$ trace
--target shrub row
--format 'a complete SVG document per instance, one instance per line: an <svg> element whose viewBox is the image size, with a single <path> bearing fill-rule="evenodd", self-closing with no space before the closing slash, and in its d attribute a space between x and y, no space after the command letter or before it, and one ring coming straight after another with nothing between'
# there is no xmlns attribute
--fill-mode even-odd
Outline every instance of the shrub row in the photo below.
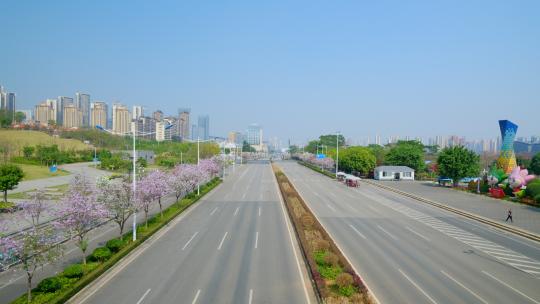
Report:
<svg viewBox="0 0 540 304"><path fill-rule="evenodd" d="M275 175L296 233L300 241L300 246L307 263L307 265L319 296L326 303L372 303L368 294L367 289L361 279L354 271L342 253L322 226L311 212L294 187L289 181L282 171L273 165Z"/></svg>
<svg viewBox="0 0 540 304"><path fill-rule="evenodd" d="M322 169L316 166L303 161L298 161L298 163L315 171L322 174L327 176L331 178L335 178L335 174L332 173Z"/></svg>
<svg viewBox="0 0 540 304"><path fill-rule="evenodd" d="M96 248L88 258L90 262L86 265L78 264L73 264L65 268L63 272L55 276L44 279L32 290L33 298L31 304L42 304L46 303L51 304L64 303L87 285L96 279L138 246L180 214L187 208L196 202L221 182L220 178L215 178L200 188L202 194L198 196L192 193L164 210L162 219L158 214L149 220L148 229L142 225L137 228L138 238L135 242L131 242L131 232L127 232L121 239L112 239L107 242L105 246ZM11 304L20 304L27 303L27 299L26 295L22 295Z"/></svg>

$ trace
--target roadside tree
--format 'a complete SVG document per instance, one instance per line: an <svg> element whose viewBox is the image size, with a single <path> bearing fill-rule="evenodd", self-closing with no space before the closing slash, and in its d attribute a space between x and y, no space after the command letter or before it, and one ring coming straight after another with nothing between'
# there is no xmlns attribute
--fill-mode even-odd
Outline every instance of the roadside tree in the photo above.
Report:
<svg viewBox="0 0 540 304"><path fill-rule="evenodd" d="M376 162L376 158L368 148L364 147L360 147L356 146L347 148L340 151L339 160L339 167L345 171L354 172L359 172L365 175L369 173L375 166Z"/></svg>
<svg viewBox="0 0 540 304"><path fill-rule="evenodd" d="M123 180L119 182L112 181L107 178L102 178L97 182L98 189L97 200L104 206L107 211L107 217L119 225L119 238L121 238L124 232L125 224L128 219L136 210L133 198L132 184L127 180Z"/></svg>
<svg viewBox="0 0 540 304"><path fill-rule="evenodd" d="M437 167L440 175L446 177L452 178L454 187L458 186L460 180L465 177L474 177L478 176L480 169L479 156L471 150L469 150L462 146L444 148L440 153L437 160Z"/></svg>
<svg viewBox="0 0 540 304"><path fill-rule="evenodd" d="M96 191L88 182L84 176L80 175L76 175L70 186L68 191L62 201L62 204L58 212L58 226L64 230L66 234L77 239L77 246L81 249L83 257L83 264L86 264L86 250L88 246L87 233L99 224L102 219L106 218L108 214L107 210L101 203L96 200Z"/></svg>
<svg viewBox="0 0 540 304"><path fill-rule="evenodd" d="M535 154L531 160L529 167L529 172L530 170L533 174L540 175L540 153Z"/></svg>
<svg viewBox="0 0 540 304"><path fill-rule="evenodd" d="M54 262L63 254L63 248L59 243L60 239L51 225L46 225L39 228L41 213L52 210L43 203L38 193L31 201L20 204L23 209L19 216L24 220L31 224L30 228L23 230L15 235L0 237L0 256L3 263L10 263L19 260L26 274L27 282L27 299L29 303L32 299L32 281L36 270L48 263Z"/></svg>
<svg viewBox="0 0 540 304"><path fill-rule="evenodd" d="M391 165L407 166L413 169L417 172L423 171L425 167L424 156L424 147L421 142L415 141L398 141L396 145L392 147L386 156L385 161L386 164Z"/></svg>
<svg viewBox="0 0 540 304"><path fill-rule="evenodd" d="M18 166L11 164L0 164L0 191L4 192L4 202L7 202L7 190L13 190L17 186L24 176L22 169Z"/></svg>

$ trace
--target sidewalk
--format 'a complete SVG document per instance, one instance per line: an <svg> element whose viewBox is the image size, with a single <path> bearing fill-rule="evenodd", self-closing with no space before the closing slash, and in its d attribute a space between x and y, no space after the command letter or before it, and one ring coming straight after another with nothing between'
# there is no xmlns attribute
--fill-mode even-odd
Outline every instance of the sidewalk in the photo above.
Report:
<svg viewBox="0 0 540 304"><path fill-rule="evenodd" d="M74 174L80 173L83 174L91 180L94 180L98 177L105 175L111 175L112 173L107 171L94 168L92 162L88 162L84 163L77 163L61 165L60 164L59 168L67 171L71 173L71 174L63 176L58 176L47 178L20 182L18 186L13 190L7 192L12 193L25 192L30 190L43 188L48 187L61 185L70 183L72 179Z"/></svg>
<svg viewBox="0 0 540 304"><path fill-rule="evenodd" d="M523 204L506 201L444 187L440 187L437 183L422 181L384 181L370 180L370 181L390 187L412 194L455 208L484 217L496 222L523 229L540 235L540 208L535 207ZM505 222L508 208L512 209L514 222Z"/></svg>

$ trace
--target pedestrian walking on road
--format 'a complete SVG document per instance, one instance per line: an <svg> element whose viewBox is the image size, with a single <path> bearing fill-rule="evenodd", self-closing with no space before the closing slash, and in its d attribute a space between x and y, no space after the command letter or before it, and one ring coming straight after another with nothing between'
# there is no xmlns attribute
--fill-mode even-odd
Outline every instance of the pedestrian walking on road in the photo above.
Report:
<svg viewBox="0 0 540 304"><path fill-rule="evenodd" d="M510 220L513 224L512 211L509 207L507 214L508 214L506 219L505 222L507 222L510 218Z"/></svg>

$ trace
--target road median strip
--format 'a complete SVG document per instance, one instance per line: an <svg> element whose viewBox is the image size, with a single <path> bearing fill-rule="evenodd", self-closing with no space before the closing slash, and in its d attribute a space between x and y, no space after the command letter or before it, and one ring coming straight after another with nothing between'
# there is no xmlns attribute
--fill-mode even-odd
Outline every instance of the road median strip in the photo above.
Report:
<svg viewBox="0 0 540 304"><path fill-rule="evenodd" d="M325 229L286 176L277 166L273 164L273 169L290 219L300 242L300 246L317 295L319 302L326 303L377 303L373 296L358 273Z"/></svg>
<svg viewBox="0 0 540 304"><path fill-rule="evenodd" d="M460 209L448 206L438 202L434 201L406 192L384 185L371 181L363 179L362 182L396 193L413 199L451 212L483 223L505 231L510 232L535 241L540 242L540 235L519 228L513 227L503 224L497 222L479 215L467 212Z"/></svg>

